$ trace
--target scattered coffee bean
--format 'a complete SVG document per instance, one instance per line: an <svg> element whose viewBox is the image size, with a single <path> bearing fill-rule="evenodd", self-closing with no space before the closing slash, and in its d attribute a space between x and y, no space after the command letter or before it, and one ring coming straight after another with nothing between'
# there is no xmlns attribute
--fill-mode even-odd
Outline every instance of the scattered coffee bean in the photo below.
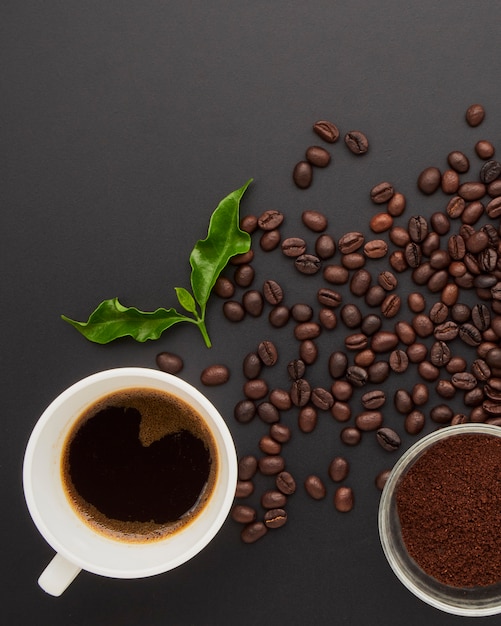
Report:
<svg viewBox="0 0 501 626"><path fill-rule="evenodd" d="M329 476L333 482L342 482L348 477L350 468L348 460L346 458L339 456L334 457L329 465L328 472Z"/></svg>
<svg viewBox="0 0 501 626"><path fill-rule="evenodd" d="M313 174L312 165L307 161L299 161L295 166L293 172L293 180L297 187L304 189L308 188L311 184L313 179Z"/></svg>
<svg viewBox="0 0 501 626"><path fill-rule="evenodd" d="M328 224L326 216L322 213L312 210L305 210L302 214L301 218L304 225L311 230L315 232L321 232L326 229Z"/></svg>
<svg viewBox="0 0 501 626"><path fill-rule="evenodd" d="M329 143L334 143L338 140L339 136L339 132L338 127L333 123L325 120L321 120L316 122L313 126L314 131L320 138Z"/></svg>
<svg viewBox="0 0 501 626"><path fill-rule="evenodd" d="M471 126L474 127L478 126L484 119L485 115L485 111L482 105L478 104L473 104L468 107L465 115L467 123Z"/></svg>
<svg viewBox="0 0 501 626"><path fill-rule="evenodd" d="M346 513L352 510L354 505L354 496L351 487L341 486L336 489L334 496L334 505L337 511Z"/></svg>
<svg viewBox="0 0 501 626"><path fill-rule="evenodd" d="M286 495L292 495L296 490L296 484L295 480L291 474L286 471L281 471L276 477L275 482L277 489Z"/></svg>
<svg viewBox="0 0 501 626"><path fill-rule="evenodd" d="M232 519L238 523L248 524L255 521L257 516L256 510L250 506L244 505L235 505L232 510L231 515Z"/></svg>
<svg viewBox="0 0 501 626"><path fill-rule="evenodd" d="M167 373L175 375L181 371L184 367L184 363L181 357L175 354L168 352L160 352L156 357L156 363L159 369Z"/></svg>
<svg viewBox="0 0 501 626"><path fill-rule="evenodd" d="M265 527L274 529L279 528L285 525L287 521L287 515L286 511L282 508L275 508L267 511L264 515L264 524L267 526Z"/></svg>
<svg viewBox="0 0 501 626"><path fill-rule="evenodd" d="M202 371L201 376L201 381L203 385L210 386L214 386L223 384L228 381L230 376L230 372L227 366L220 364L216 364L207 367Z"/></svg>
<svg viewBox="0 0 501 626"><path fill-rule="evenodd" d="M327 490L321 478L315 475L309 475L304 482L304 486L306 491L310 497L316 500L320 500L325 498Z"/></svg>
<svg viewBox="0 0 501 626"><path fill-rule="evenodd" d="M398 434L392 429L387 427L383 427L378 430L377 429L376 438L381 447L385 450L390 452L398 449L401 444L401 440Z"/></svg>
<svg viewBox="0 0 501 626"><path fill-rule="evenodd" d="M266 526L263 522L255 521L245 526L241 533L241 538L244 543L250 544L255 542L262 538L266 534L268 530Z"/></svg>
<svg viewBox="0 0 501 626"><path fill-rule="evenodd" d="M310 146L306 151L305 156L306 160L313 165L317 167L325 167L329 164L331 160L331 156L329 152L323 148L319 146Z"/></svg>

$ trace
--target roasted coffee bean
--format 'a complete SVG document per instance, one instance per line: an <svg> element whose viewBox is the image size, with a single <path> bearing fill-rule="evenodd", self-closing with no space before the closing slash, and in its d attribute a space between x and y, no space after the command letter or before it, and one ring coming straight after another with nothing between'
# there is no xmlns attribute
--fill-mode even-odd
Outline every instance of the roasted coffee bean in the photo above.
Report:
<svg viewBox="0 0 501 626"><path fill-rule="evenodd" d="M257 378L247 381L244 385L243 390L246 397L252 400L256 400L264 398L268 393L268 385L264 379Z"/></svg>
<svg viewBox="0 0 501 626"><path fill-rule="evenodd" d="M408 230L410 237L413 242L418 243L422 242L426 237L428 233L428 225L425 217L420 215L410 217L408 224Z"/></svg>
<svg viewBox="0 0 501 626"><path fill-rule="evenodd" d="M380 285L374 285L368 289L364 297L365 301L368 306L375 307L380 306L386 297L387 293Z"/></svg>
<svg viewBox="0 0 501 626"><path fill-rule="evenodd" d="M334 495L334 506L338 512L346 513L352 510L354 506L354 496L352 488L345 486L341 486L336 489Z"/></svg>
<svg viewBox="0 0 501 626"><path fill-rule="evenodd" d="M246 312L253 317L258 317L262 314L264 303L262 294L257 290L249 290L243 294L242 300L242 304Z"/></svg>
<svg viewBox="0 0 501 626"><path fill-rule="evenodd" d="M337 317L335 312L331 309L327 307L322 307L319 312L319 321L322 327L328 330L333 330L337 325Z"/></svg>
<svg viewBox="0 0 501 626"><path fill-rule="evenodd" d="M486 248L489 244L489 240L488 236L485 231L479 230L474 233L469 237L465 243L467 251L476 254L480 252Z"/></svg>
<svg viewBox="0 0 501 626"><path fill-rule="evenodd" d="M247 253L243 253L233 256L230 260L230 264L236 266L250 263L254 257L254 252L251 248Z"/></svg>
<svg viewBox="0 0 501 626"><path fill-rule="evenodd" d="M320 270L321 266L321 261L317 256L310 254L305 253L299 256L295 259L295 266L298 271L303 274L310 275L316 274Z"/></svg>
<svg viewBox="0 0 501 626"><path fill-rule="evenodd" d="M429 393L427 385L421 383L417 383L412 387L411 397L412 401L415 406L421 406L427 403L429 397Z"/></svg>
<svg viewBox="0 0 501 626"><path fill-rule="evenodd" d="M264 492L261 497L261 506L265 509L272 509L285 506L287 502L287 496L282 492L278 490L274 489L269 489Z"/></svg>
<svg viewBox="0 0 501 626"><path fill-rule="evenodd" d="M308 228L314 232L321 232L325 230L328 226L328 222L326 216L322 213L317 211L311 210L307 210L302 213L301 219L304 225Z"/></svg>
<svg viewBox="0 0 501 626"><path fill-rule="evenodd" d="M416 335L415 331L412 326L408 322L404 321L400 321L395 324L394 330L400 341L407 346L412 345L416 339Z"/></svg>
<svg viewBox="0 0 501 626"><path fill-rule="evenodd" d="M270 436L276 441L280 443L284 443L288 442L291 438L292 434L290 429L287 425L280 423L275 423L270 426Z"/></svg>
<svg viewBox="0 0 501 626"><path fill-rule="evenodd" d="M417 268L421 264L422 258L422 253L421 248L418 243L413 242L409 242L405 247L405 258L407 263L409 267L413 268Z"/></svg>
<svg viewBox="0 0 501 626"><path fill-rule="evenodd" d="M495 148L491 142L486 140L479 140L475 145L475 151L480 158L485 159L489 159L493 156L495 152Z"/></svg>
<svg viewBox="0 0 501 626"><path fill-rule="evenodd" d="M451 378L451 382L457 389L464 390L470 390L477 386L478 382L474 375L468 372L459 372L454 374Z"/></svg>
<svg viewBox="0 0 501 626"><path fill-rule="evenodd" d="M386 400L386 396L384 391L376 389L365 393L362 395L361 400L363 407L367 410L375 410L381 408L385 404Z"/></svg>
<svg viewBox="0 0 501 626"><path fill-rule="evenodd" d="M318 414L316 409L312 406L308 404L308 405L301 407L298 416L298 426L300 430L304 433L310 433L316 428L318 420Z"/></svg>
<svg viewBox="0 0 501 626"><path fill-rule="evenodd" d="M352 253L356 251L364 245L365 241L365 236L360 232L354 231L344 234L338 241L338 248L341 254L348 254Z"/></svg>
<svg viewBox="0 0 501 626"><path fill-rule="evenodd" d="M418 314L413 317L412 322L412 326L416 333L419 337L424 338L429 336L433 334L434 330L434 324L428 316L424 314Z"/></svg>
<svg viewBox="0 0 501 626"><path fill-rule="evenodd" d="M229 300L223 303L223 312L225 317L231 322L238 322L244 319L245 315L245 310L241 303L231 300Z"/></svg>
<svg viewBox="0 0 501 626"><path fill-rule="evenodd" d="M294 329L294 335L297 340L302 341L308 339L314 339L318 337L321 333L321 328L319 324L315 322L303 322L297 324Z"/></svg>
<svg viewBox="0 0 501 626"><path fill-rule="evenodd" d="M244 543L249 544L253 543L257 541L263 537L268 531L267 527L264 523L259 521L255 521L245 526L241 533L241 539Z"/></svg>
<svg viewBox="0 0 501 626"><path fill-rule="evenodd" d="M253 379L258 378L261 372L262 366L262 362L258 354L254 352L247 354L243 362L243 373L247 379Z"/></svg>
<svg viewBox="0 0 501 626"><path fill-rule="evenodd" d="M396 373L402 373L406 371L408 367L409 361L408 357L405 351L401 350L395 350L390 353L389 360L389 364L391 369Z"/></svg>
<svg viewBox="0 0 501 626"><path fill-rule="evenodd" d="M381 305L381 312L384 317L388 319L396 316L400 310L401 304L401 298L396 294L389 294L384 300Z"/></svg>
<svg viewBox="0 0 501 626"><path fill-rule="evenodd" d="M361 440L362 434L360 430L355 427L347 426L341 430L340 434L340 438L343 443L350 446L355 446L359 444Z"/></svg>
<svg viewBox="0 0 501 626"><path fill-rule="evenodd" d="M223 384L228 381L230 376L230 372L227 366L220 364L215 364L205 368L202 372L200 378L203 385L210 386L215 386Z"/></svg>
<svg viewBox="0 0 501 626"><path fill-rule="evenodd" d="M167 373L175 375L181 371L184 367L184 363L181 357L176 354L168 352L162 352L156 355L156 363L159 369Z"/></svg>
<svg viewBox="0 0 501 626"><path fill-rule="evenodd" d="M434 273L429 279L427 283L427 287L432 293L436 293L443 290L446 286L448 282L449 278L448 272L445 270L439 270Z"/></svg>
<svg viewBox="0 0 501 626"><path fill-rule="evenodd" d="M263 519L265 524L267 528L276 529L281 527L285 525L287 521L287 515L286 511L282 508L274 508L276 509L271 509L265 512Z"/></svg>
<svg viewBox="0 0 501 626"><path fill-rule="evenodd" d="M466 205L465 198L458 196L453 196L449 201L446 207L446 213L448 217L452 219L456 219L460 217L464 211Z"/></svg>
<svg viewBox="0 0 501 626"><path fill-rule="evenodd" d="M243 264L238 266L235 271L234 276L234 280L237 285L244 288L249 287L252 283L254 279L255 275L255 270L251 265L247 264Z"/></svg>
<svg viewBox="0 0 501 626"><path fill-rule="evenodd" d="M254 455L245 455L239 459L238 464L238 479L244 481L251 480L257 472L257 468L258 464L257 459Z"/></svg>
<svg viewBox="0 0 501 626"><path fill-rule="evenodd" d="M257 350L259 356L264 365L268 366L272 366L276 364L278 360L278 352L276 347L273 342L268 340L264 340L259 343Z"/></svg>
<svg viewBox="0 0 501 626"><path fill-rule="evenodd" d="M367 242L364 246L364 253L368 258L375 259L383 258L387 254L388 248L388 244L384 240L380 239L375 239Z"/></svg>
<svg viewBox="0 0 501 626"><path fill-rule="evenodd" d="M285 466L285 462L282 456L276 455L271 456L267 455L258 459L258 466L259 470L262 474L267 476L274 475L278 474L283 471Z"/></svg>
<svg viewBox="0 0 501 626"><path fill-rule="evenodd" d="M388 202L387 209L388 213L394 217L398 217L404 212L406 205L406 199L404 195L399 192L395 192Z"/></svg>
<svg viewBox="0 0 501 626"><path fill-rule="evenodd" d="M418 364L418 372L422 379L429 382L432 382L438 379L440 375L439 369L430 362L425 360Z"/></svg>
<svg viewBox="0 0 501 626"><path fill-rule="evenodd" d="M235 495L235 498L244 499L250 496L254 491L254 485L252 481L248 480L237 480Z"/></svg>
<svg viewBox="0 0 501 626"><path fill-rule="evenodd" d="M440 237L436 232L430 231L424 240L419 244L423 255L431 257L435 253L440 249Z"/></svg>
<svg viewBox="0 0 501 626"><path fill-rule="evenodd" d="M457 285L453 283L447 283L443 289L441 295L441 299L442 303L448 307L453 305L456 303L459 296L459 289Z"/></svg>
<svg viewBox="0 0 501 626"><path fill-rule="evenodd" d="M235 505L232 509L231 516L234 521L238 523L242 523L247 524L256 520L257 515L256 510L252 507L245 505Z"/></svg>
<svg viewBox="0 0 501 626"><path fill-rule="evenodd" d="M400 226L393 226L390 231L389 234L390 241L396 245L396 246L405 248L405 247L410 241L410 237L407 230Z"/></svg>
<svg viewBox="0 0 501 626"><path fill-rule="evenodd" d="M383 427L376 431L376 438L381 447L385 450L390 452L398 449L401 444L401 440L399 435L392 429L387 427Z"/></svg>
<svg viewBox="0 0 501 626"><path fill-rule="evenodd" d="M279 229L275 229L270 231L265 231L261 237L259 243L260 246L263 251L268 252L273 250L277 248L281 241L281 237Z"/></svg>
<svg viewBox="0 0 501 626"><path fill-rule="evenodd" d="M408 295L407 303L410 310L415 313L420 313L424 310L426 306L426 302L424 297L421 293L413 292Z"/></svg>
<svg viewBox="0 0 501 626"><path fill-rule="evenodd" d="M472 321L475 326L481 331L485 331L490 325L491 317L489 309L486 305L482 304L477 304L472 307L471 314Z"/></svg>
<svg viewBox="0 0 501 626"><path fill-rule="evenodd" d="M485 360L480 358L474 360L471 366L471 371L472 373L478 381L483 382L487 381L491 376L492 372L489 366Z"/></svg>
<svg viewBox="0 0 501 626"><path fill-rule="evenodd" d="M336 244L334 240L330 235L326 234L321 234L317 239L315 243L315 253L320 259L325 260L333 257L336 251Z"/></svg>
<svg viewBox="0 0 501 626"><path fill-rule="evenodd" d="M452 356L448 363L446 365L446 369L448 373L453 374L458 372L465 371L467 367L467 362L463 357L457 356Z"/></svg>
<svg viewBox="0 0 501 626"><path fill-rule="evenodd" d="M363 267L366 261L366 257L362 253L356 252L354 253L344 254L341 258L341 262L343 266L350 270L355 270Z"/></svg>
<svg viewBox="0 0 501 626"><path fill-rule="evenodd" d="M237 421L241 423L248 423L255 417L256 413L256 408L254 404L251 400L241 400L235 405L234 412L234 416Z"/></svg>
<svg viewBox="0 0 501 626"><path fill-rule="evenodd" d="M426 167L419 175L417 181L417 185L420 191L425 194L429 195L435 192L439 187L441 183L441 173L439 169L435 167Z"/></svg>
<svg viewBox="0 0 501 626"><path fill-rule="evenodd" d="M367 382L368 378L368 374L366 369L358 366L351 366L347 368L346 374L346 378L353 386L360 387L364 386Z"/></svg>
<svg viewBox="0 0 501 626"><path fill-rule="evenodd" d="M391 474L391 469L385 469L378 473L375 479L375 484L376 488L380 491L382 491Z"/></svg>
<svg viewBox="0 0 501 626"><path fill-rule="evenodd" d="M376 356L372 350L368 349L364 349L356 353L354 357L354 364L361 367L366 368L370 366L375 360Z"/></svg>
<svg viewBox="0 0 501 626"><path fill-rule="evenodd" d="M265 454L276 455L280 454L282 447L280 443L275 440L269 435L265 435L260 438L258 446L260 450Z"/></svg>
<svg viewBox="0 0 501 626"><path fill-rule="evenodd" d="M295 480L291 474L286 471L281 471L276 477L275 482L277 489L286 495L292 495L296 490L296 484Z"/></svg>
<svg viewBox="0 0 501 626"><path fill-rule="evenodd" d="M449 309L445 304L441 302L437 302L431 307L430 311L429 316L433 323L440 324L444 323L447 318L449 313Z"/></svg>
<svg viewBox="0 0 501 626"><path fill-rule="evenodd" d="M391 183L387 182L381 182L373 187L370 192L370 196L372 201L377 204L381 204L386 202L391 199L394 194L394 189Z"/></svg>
<svg viewBox="0 0 501 626"><path fill-rule="evenodd" d="M271 402L265 401L260 403L257 407L257 413L262 421L268 424L277 423L280 419L280 414L276 406L274 406Z"/></svg>
<svg viewBox="0 0 501 626"><path fill-rule="evenodd" d="M483 121L485 117L485 110L483 106L479 104L473 104L468 107L465 115L465 119L470 126L475 127L479 125Z"/></svg>
<svg viewBox="0 0 501 626"><path fill-rule="evenodd" d="M437 340L431 347L430 352L430 360L433 365L437 367L441 367L445 365L450 361L451 357L451 351L449 347L445 341L441 340Z"/></svg>
<svg viewBox="0 0 501 626"><path fill-rule="evenodd" d="M304 189L308 188L311 184L313 179L313 172L312 165L307 161L299 161L295 166L293 170L293 180L297 187Z"/></svg>
<svg viewBox="0 0 501 626"><path fill-rule="evenodd" d="M416 435L420 433L423 429L425 425L425 416L423 412L417 409L414 409L407 414L405 418L404 427L407 433L411 435Z"/></svg>
<svg viewBox="0 0 501 626"><path fill-rule="evenodd" d="M372 281L372 276L367 270L363 269L359 269L354 273L350 282L350 290L354 295L361 296L367 293Z"/></svg>
<svg viewBox="0 0 501 626"><path fill-rule="evenodd" d="M292 258L296 258L302 255L306 252L306 243L304 239L297 237L289 237L282 241L281 245L281 249L284 255Z"/></svg>
<svg viewBox="0 0 501 626"><path fill-rule="evenodd" d="M281 328L286 325L289 320L290 316L290 312L288 307L282 305L278 305L271 310L268 317L270 323L273 327L277 328Z"/></svg>
<svg viewBox="0 0 501 626"><path fill-rule="evenodd" d="M357 131L350 131L345 135L344 140L345 144L352 153L356 155L363 155L368 151L369 147L369 143L367 138L363 132Z"/></svg>
<svg viewBox="0 0 501 626"><path fill-rule="evenodd" d="M485 360L489 367L498 369L501 368L501 348L495 347L487 352L485 356Z"/></svg>
<svg viewBox="0 0 501 626"><path fill-rule="evenodd" d="M451 399L455 396L456 392L456 388L452 384L450 380L442 379L437 381L435 388L438 395L446 399Z"/></svg>
<svg viewBox="0 0 501 626"><path fill-rule="evenodd" d="M490 219L498 219L501 215L501 197L497 196L488 202L485 208L485 212Z"/></svg>
<svg viewBox="0 0 501 626"><path fill-rule="evenodd" d="M458 173L454 170L450 169L442 172L441 187L442 191L447 194L451 194L456 193L459 186L459 178Z"/></svg>
<svg viewBox="0 0 501 626"><path fill-rule="evenodd" d="M328 471L329 476L333 482L340 482L345 481L349 474L350 465L346 458L339 456L335 456L329 464Z"/></svg>
<svg viewBox="0 0 501 626"><path fill-rule="evenodd" d="M487 191L489 196L493 198L501 195L501 180L497 179L488 185Z"/></svg>
<svg viewBox="0 0 501 626"><path fill-rule="evenodd" d="M448 217L445 213L439 211L432 214L430 218L430 223L434 231L439 235L444 235L448 233L450 229L450 221Z"/></svg>
<svg viewBox="0 0 501 626"><path fill-rule="evenodd" d="M252 234L257 228L257 216L253 215L248 215L242 217L240 221L240 228L245 232Z"/></svg>
<svg viewBox="0 0 501 626"><path fill-rule="evenodd" d="M313 130L320 138L329 143L334 143L338 140L339 136L339 130L337 126L333 123L325 120L321 120L316 122L313 126Z"/></svg>
<svg viewBox="0 0 501 626"><path fill-rule="evenodd" d="M231 280L226 277L219 276L214 286L214 293L220 297L225 299L232 298L235 292L235 287Z"/></svg>
<svg viewBox="0 0 501 626"><path fill-rule="evenodd" d="M379 273L378 278L378 284L386 291L390 291L396 288L398 284L398 280L392 272L386 270Z"/></svg>
<svg viewBox="0 0 501 626"><path fill-rule="evenodd" d="M448 251L440 249L432 251L429 257L430 266L434 269L440 270L445 269L449 267L451 263L451 259Z"/></svg>
<svg viewBox="0 0 501 626"><path fill-rule="evenodd" d="M287 367L288 374L291 379L296 380L303 378L306 370L306 366L304 362L300 359L296 359L291 361L290 361Z"/></svg>
<svg viewBox="0 0 501 626"><path fill-rule="evenodd" d="M331 386L331 391L336 400L347 401L352 397L353 393L353 388L351 384L346 380L335 380Z"/></svg>
<svg viewBox="0 0 501 626"><path fill-rule="evenodd" d="M465 208L464 212L461 216L461 221L465 224L471 225L476 223L480 219L484 212L484 205L479 201L475 201L469 203Z"/></svg>
<svg viewBox="0 0 501 626"><path fill-rule="evenodd" d="M311 146L306 149L305 157L308 162L317 167L325 167L329 164L331 160L331 156L329 152L323 148L319 146Z"/></svg>
<svg viewBox="0 0 501 626"><path fill-rule="evenodd" d="M284 219L284 215L280 211L276 210L266 210L259 216L257 222L260 229L266 231L270 231L275 229L279 227L282 223Z"/></svg>
<svg viewBox="0 0 501 626"><path fill-rule="evenodd" d="M467 201L471 201L478 200L484 196L486 192L486 186L482 182L474 181L469 181L460 185L458 191L458 195L463 198Z"/></svg>
<svg viewBox="0 0 501 626"><path fill-rule="evenodd" d="M349 404L345 402L340 401L336 401L331 409L331 416L339 422L345 422L350 420L351 416L351 409Z"/></svg>
<svg viewBox="0 0 501 626"><path fill-rule="evenodd" d="M464 323L459 328L459 336L465 344L472 346L478 346L481 342L482 339L480 331L474 325L469 323Z"/></svg>
<svg viewBox="0 0 501 626"><path fill-rule="evenodd" d="M396 389L394 396L394 404L397 411L402 414L406 414L412 410L414 406L412 398L410 394L407 390L403 389Z"/></svg>
<svg viewBox="0 0 501 626"><path fill-rule="evenodd" d="M368 378L368 382L375 384L380 384L384 382L388 377L390 373L390 369L389 365L387 361L376 361L367 368Z"/></svg>
<svg viewBox="0 0 501 626"><path fill-rule="evenodd" d="M389 213L385 212L381 212L373 216L370 221L369 224L370 229L375 233L381 233L385 232L391 228L393 224L393 217Z"/></svg>
<svg viewBox="0 0 501 626"><path fill-rule="evenodd" d="M494 160L489 160L481 167L479 176L481 183L488 184L501 176L501 162Z"/></svg>
<svg viewBox="0 0 501 626"><path fill-rule="evenodd" d="M294 320L299 323L308 322L312 319L313 315L313 308L309 305L305 303L295 303L291 308L291 314Z"/></svg>
<svg viewBox="0 0 501 626"><path fill-rule="evenodd" d="M321 478L315 475L308 475L304 482L304 486L306 491L309 496L316 500L322 500L326 495L326 488Z"/></svg>
<svg viewBox="0 0 501 626"><path fill-rule="evenodd" d="M465 414L461 413L455 413L451 419L451 425L457 425L466 423L469 421L469 417Z"/></svg>
<svg viewBox="0 0 501 626"><path fill-rule="evenodd" d="M375 332L379 331L382 325L382 319L378 315L372 314L368 314L363 318L360 326L361 330L365 335L370 336L374 334Z"/></svg>
<svg viewBox="0 0 501 626"><path fill-rule="evenodd" d="M275 388L269 392L269 401L280 411L286 410L290 409L292 405L290 397L288 392L284 389L279 388Z"/></svg>
<svg viewBox="0 0 501 626"><path fill-rule="evenodd" d="M328 410L332 407L334 403L334 399L331 393L326 389L322 387L316 387L312 389L311 396L311 401L313 405L317 408L321 410Z"/></svg>
<svg viewBox="0 0 501 626"><path fill-rule="evenodd" d="M447 321L443 323L436 326L434 330L434 336L437 341L451 341L457 337L459 332L459 327L455 322L451 321Z"/></svg>
<svg viewBox="0 0 501 626"><path fill-rule="evenodd" d="M367 348L368 344L368 340L367 336L362 333L354 333L356 334L349 335L345 337L344 342L345 345L348 350L363 350Z"/></svg>
<svg viewBox="0 0 501 626"><path fill-rule="evenodd" d="M454 414L453 410L449 406L445 404L441 404L433 407L430 411L430 418L435 422L441 424L446 424L450 422Z"/></svg>
<svg viewBox="0 0 501 626"><path fill-rule="evenodd" d="M300 342L299 355L302 360L308 365L312 364L317 360L318 356L318 349L316 344L312 339L307 339Z"/></svg>
<svg viewBox="0 0 501 626"><path fill-rule="evenodd" d="M283 290L279 283L274 280L266 280L263 285L263 294L265 299L269 304L273 305L277 305L281 303L283 299Z"/></svg>
<svg viewBox="0 0 501 626"><path fill-rule="evenodd" d="M337 307L341 304L342 300L342 295L338 292L331 289L325 288L320 288L317 292L317 300L321 305L326 306L333 308Z"/></svg>
<svg viewBox="0 0 501 626"><path fill-rule="evenodd" d="M296 406L299 407L305 406L309 401L311 396L311 389L310 385L307 380L303 379L296 379L293 383L291 387L290 394L292 403Z"/></svg>
<svg viewBox="0 0 501 626"><path fill-rule="evenodd" d="M354 304L349 303L343 306L340 311L340 315L343 322L347 327L351 329L356 328L361 325L362 319L362 314L359 308Z"/></svg>
<svg viewBox="0 0 501 626"><path fill-rule="evenodd" d="M378 353L389 352L396 348L399 340L397 334L390 331L382 330L377 332L372 336L371 341L371 348L374 352Z"/></svg>
<svg viewBox="0 0 501 626"><path fill-rule="evenodd" d="M329 358L328 365L329 373L333 379L340 378L345 374L348 364L348 359L345 353L338 351L336 351L331 354Z"/></svg>
<svg viewBox="0 0 501 626"><path fill-rule="evenodd" d="M423 285L427 284L430 278L435 274L435 270L431 266L429 262L422 262L419 266L413 270L412 275L412 280L418 285Z"/></svg>
<svg viewBox="0 0 501 626"><path fill-rule="evenodd" d="M368 410L360 413L356 416L355 421L355 425L360 431L365 432L376 430L382 426L383 420L383 416L380 411L372 410Z"/></svg>
<svg viewBox="0 0 501 626"><path fill-rule="evenodd" d="M459 151L454 151L448 154L447 160L450 166L456 171L460 173L466 173L469 169L470 165L467 156L463 153Z"/></svg>
<svg viewBox="0 0 501 626"><path fill-rule="evenodd" d="M326 281L330 283L339 285L346 284L349 279L349 270L341 265L327 265L323 271L323 276Z"/></svg>

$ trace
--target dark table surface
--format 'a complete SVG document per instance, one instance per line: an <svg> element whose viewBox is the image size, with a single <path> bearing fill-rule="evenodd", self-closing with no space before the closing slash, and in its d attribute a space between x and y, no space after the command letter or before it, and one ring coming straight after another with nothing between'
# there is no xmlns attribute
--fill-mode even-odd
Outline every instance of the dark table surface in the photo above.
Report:
<svg viewBox="0 0 501 626"><path fill-rule="evenodd" d="M24 502L21 479L24 448L37 418L56 395L78 379L102 369L130 365L156 368L155 355L167 349L184 357L182 377L204 391L228 421L239 454L257 454L257 441L268 429L258 418L246 426L235 422L232 409L243 396L242 358L263 339L274 339L280 351L280 363L266 374L270 386L287 386L286 363L299 353L291 324L277 332L270 327L266 314L234 325L222 318L222 302L214 296L208 308L208 325L214 346L209 351L191 324L168 330L159 341L140 344L125 339L104 347L88 342L59 318L62 313L82 321L102 299L118 296L124 304L147 310L175 305L174 286L189 286L188 256L196 240L205 236L210 214L221 198L251 177L255 178L242 203L242 216L276 208L286 215L281 236L301 235L313 246L315 236L301 225L301 213L308 208L325 212L334 238L352 229L370 235L368 221L377 210L367 195L374 184L389 179L407 198L408 208L396 224L405 225L409 215L443 210L447 198L441 193L427 198L416 190L417 175L428 164L444 169L450 150L465 150L478 172L474 146L480 138L500 142L499 28L501 7L497 1L399 2L395 0L303 3L277 2L73 2L4 2L0 10L1 90L2 349L2 622L6 624L75 625L203 625L272 623L382 625L454 624L466 620L438 612L415 598L395 578L384 557L378 540L376 473L391 465L414 440L403 431L402 418L388 401L384 420L403 435L400 452L384 453L370 432L355 449L339 441L340 424L322 412L316 430L308 435L299 431L294 410L281 417L295 432L283 454L300 487L288 504L289 523L251 546L241 543L237 524L229 519L210 546L192 561L167 574L136 581L111 580L83 572L59 600L40 591L35 580L54 553L34 528ZM330 147L334 161L324 170L316 170L312 188L301 191L292 184L291 171L308 146L320 142L310 127L318 119L333 120L343 132L360 128L370 139L370 151L356 158L340 142ZM254 234L256 289L272 277L284 286L287 306L299 301L314 303L322 278L301 276L278 250L264 254ZM336 454L345 454L353 466L347 483L354 488L356 503L351 514L338 514L331 503L335 485L326 477L327 462ZM342 348L343 329L319 337L319 359L310 372L314 385L331 385L325 364L330 351ZM232 369L229 384L204 389L199 379L203 367L222 362ZM329 495L317 503L306 495L301 483L309 473L324 476ZM463 119L467 106L480 101L488 114L480 128L470 128ZM398 388L410 389L416 380L415 368L386 382L389 396ZM405 273L398 288L404 298L412 288ZM499 623L498 618L486 618L482 624ZM428 419L424 434L436 427ZM429 306L437 297L425 292Z"/></svg>

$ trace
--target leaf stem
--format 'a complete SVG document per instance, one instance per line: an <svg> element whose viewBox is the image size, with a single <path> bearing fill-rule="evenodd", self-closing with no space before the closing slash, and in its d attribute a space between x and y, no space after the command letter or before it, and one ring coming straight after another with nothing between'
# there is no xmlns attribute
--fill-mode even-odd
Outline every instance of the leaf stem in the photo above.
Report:
<svg viewBox="0 0 501 626"><path fill-rule="evenodd" d="M207 348L211 348L212 344L209 336L207 331L205 323L203 319L198 320L196 323L204 339Z"/></svg>

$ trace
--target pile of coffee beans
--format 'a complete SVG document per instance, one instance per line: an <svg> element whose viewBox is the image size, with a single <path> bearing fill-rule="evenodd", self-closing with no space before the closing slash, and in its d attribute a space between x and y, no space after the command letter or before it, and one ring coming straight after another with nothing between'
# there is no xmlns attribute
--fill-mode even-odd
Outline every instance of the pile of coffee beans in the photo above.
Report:
<svg viewBox="0 0 501 626"><path fill-rule="evenodd" d="M444 168L429 166L416 177L418 190L428 196L441 191L442 207L429 217L415 212L405 217L408 199L389 182L380 182L367 191L377 210L368 223L371 237L357 230L335 236L329 230L328 215L318 211L303 211L299 233L282 233L287 217L276 209L242 217L241 228L259 239L250 252L233 259L234 277L220 276L213 291L223 299L223 315L232 323L267 314L270 332L241 360L245 381L242 397L235 406L234 419L244 425L258 417L269 429L258 441L258 451L241 457L233 519L242 524L241 540L249 544L287 523L286 501L297 489L296 481L286 467L285 452L293 430L283 415L296 410L298 431L307 434L314 431L321 413L329 414L340 426L339 436L342 446L355 446L370 432L382 451L392 453L400 448L403 436L418 436L430 422L438 427L469 422L485 422L501 426L501 230L501 163L494 159L494 144L481 138L473 148L482 165L473 173L467 154L455 150L447 155ZM322 281L313 300L286 304L286 288L270 275L258 286L252 262L257 252L278 251L300 276L315 276ZM336 455L324 472L335 485L333 508L346 514L355 503L353 489L347 484L351 467L344 455ZM315 145L306 151L306 159L295 166L293 178L299 188L311 185L313 167L324 167L330 163L330 153ZM309 373L319 358L319 344L328 333L334 333L338 346L329 354L325 368L327 380L317 381ZM309 474L302 483L311 500L323 500L329 491L321 475ZM244 501L254 493L257 474L273 482L260 498L263 515ZM324 142L335 143L341 135L335 123L320 121L312 128ZM216 364L202 373L203 384L222 384L229 378L229 369ZM297 353L280 359L282 335L277 331L291 323ZM354 130L345 135L345 143L354 154L367 153L368 141L364 134ZM285 362L287 384L282 388L269 385L269 371ZM471 105L466 113L466 123L476 128L486 116L482 105ZM398 375L414 367L418 377L411 389L398 388ZM161 370L179 366L178 357L163 352L156 360ZM385 412L402 415L402 433L386 423ZM375 485L382 490L390 468L375 476ZM304 235L303 230L313 234L313 246ZM439 397L439 402L429 406L431 397Z"/></svg>

